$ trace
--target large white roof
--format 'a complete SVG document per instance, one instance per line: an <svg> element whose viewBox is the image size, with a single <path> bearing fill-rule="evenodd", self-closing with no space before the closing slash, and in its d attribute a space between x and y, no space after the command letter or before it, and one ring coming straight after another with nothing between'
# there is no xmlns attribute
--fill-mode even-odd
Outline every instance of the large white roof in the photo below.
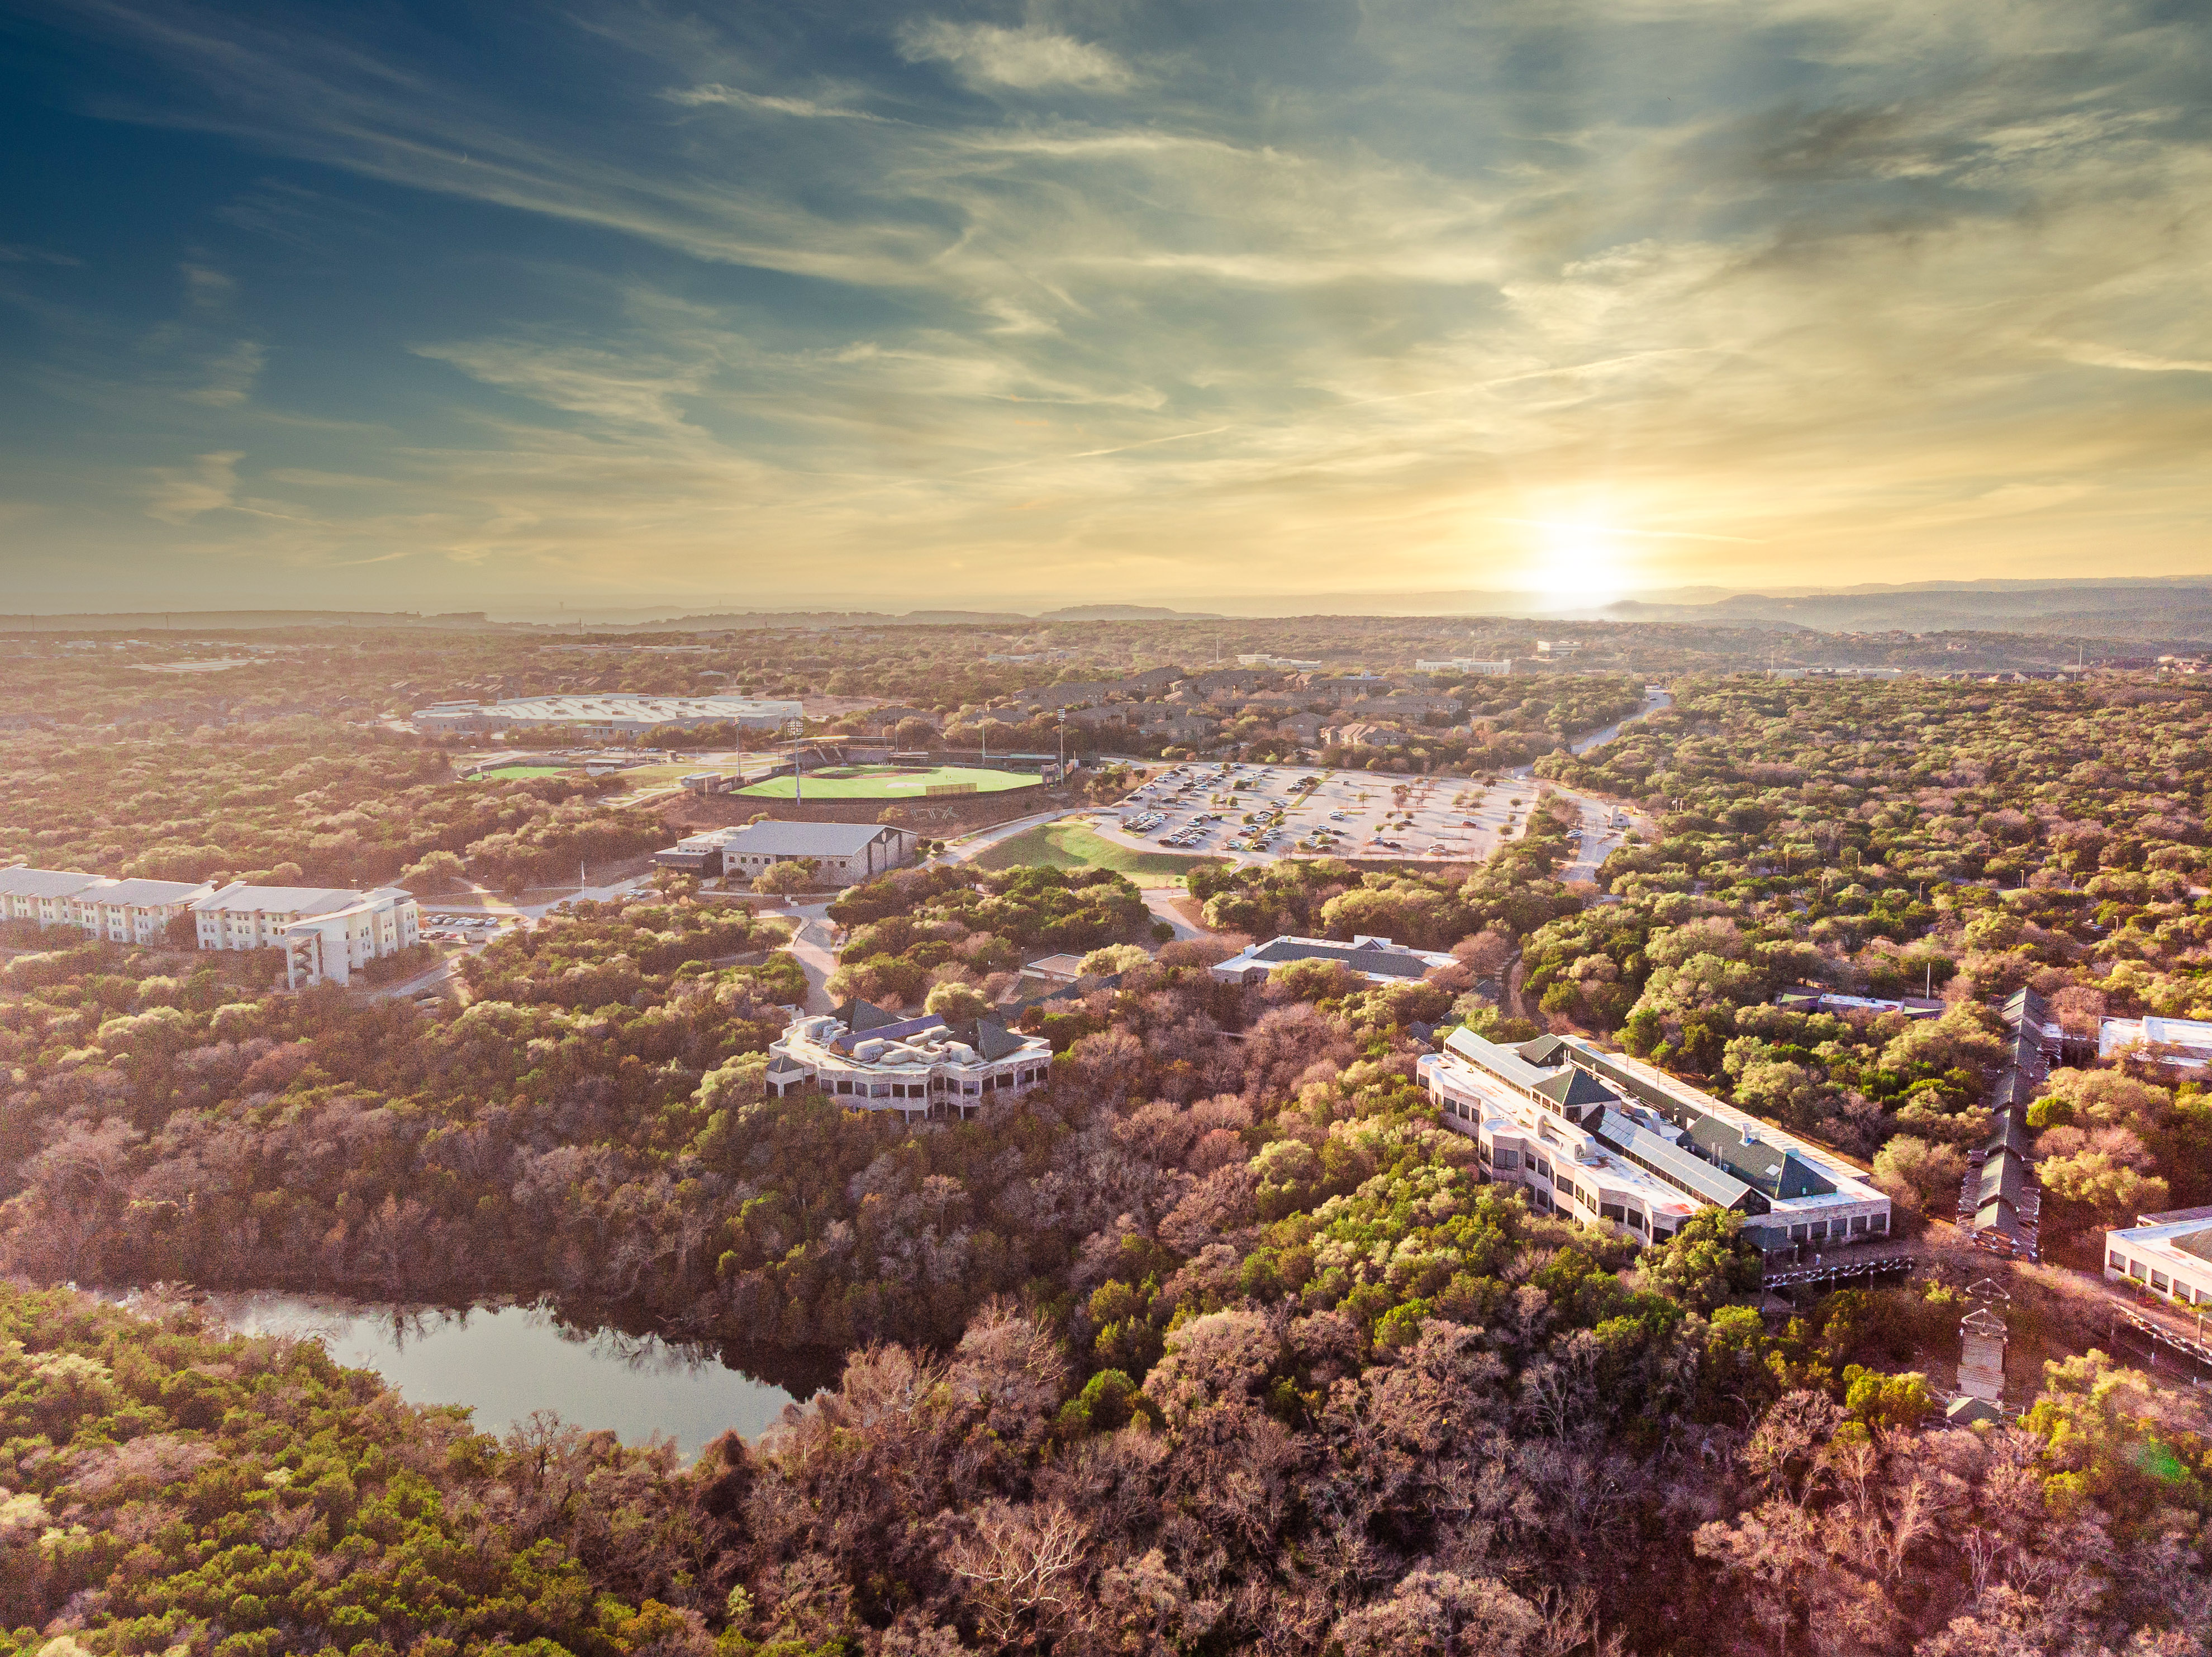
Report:
<svg viewBox="0 0 2212 1657"><path fill-rule="evenodd" d="M380 888L368 891L345 889L234 885L218 891L195 905L198 911L263 913L270 912L302 916L326 914L374 899L390 898L411 899L412 895L398 888Z"/></svg>
<svg viewBox="0 0 2212 1657"><path fill-rule="evenodd" d="M599 723L611 721L665 722L726 719L798 718L803 716L802 704L796 701L721 695L698 697L667 697L613 693L554 695L504 700L479 704L441 704L422 711L428 713L471 713L520 722Z"/></svg>
<svg viewBox="0 0 2212 1657"><path fill-rule="evenodd" d="M773 820L714 832L726 849L743 854L809 856L850 856L896 832L882 825L781 820Z"/></svg>
<svg viewBox="0 0 2212 1657"><path fill-rule="evenodd" d="M80 872L52 871L16 867L0 869L0 895L52 899L70 898L102 881L102 877Z"/></svg>

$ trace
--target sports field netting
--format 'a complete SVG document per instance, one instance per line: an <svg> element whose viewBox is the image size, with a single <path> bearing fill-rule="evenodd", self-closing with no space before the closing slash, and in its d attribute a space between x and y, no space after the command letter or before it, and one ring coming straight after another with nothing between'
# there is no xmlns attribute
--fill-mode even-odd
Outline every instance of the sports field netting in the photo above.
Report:
<svg viewBox="0 0 2212 1657"><path fill-rule="evenodd" d="M968 784L963 792L993 793L1041 785L1042 778L1033 774L960 767L916 768L883 765L825 767L805 771L802 795L807 799L922 799L950 785ZM793 777L787 775L767 779L738 791L744 796L790 800L797 791Z"/></svg>

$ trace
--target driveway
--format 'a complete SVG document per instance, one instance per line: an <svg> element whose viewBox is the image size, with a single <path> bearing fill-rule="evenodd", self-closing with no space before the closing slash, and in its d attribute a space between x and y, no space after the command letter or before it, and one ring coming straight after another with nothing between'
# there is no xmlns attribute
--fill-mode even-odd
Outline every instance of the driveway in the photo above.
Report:
<svg viewBox="0 0 2212 1657"><path fill-rule="evenodd" d="M1139 889L1146 905L1156 920L1165 922L1173 929L1176 941L1184 941L1208 935L1200 927L1193 924L1172 906L1175 899L1185 896L1180 887L1148 887Z"/></svg>
<svg viewBox="0 0 2212 1657"><path fill-rule="evenodd" d="M827 917L827 902L791 905L782 911L796 923L789 949L807 980L807 995L805 1010L811 1014L834 1012L835 1003L826 989L826 979L836 970L837 961L833 941L836 929Z"/></svg>

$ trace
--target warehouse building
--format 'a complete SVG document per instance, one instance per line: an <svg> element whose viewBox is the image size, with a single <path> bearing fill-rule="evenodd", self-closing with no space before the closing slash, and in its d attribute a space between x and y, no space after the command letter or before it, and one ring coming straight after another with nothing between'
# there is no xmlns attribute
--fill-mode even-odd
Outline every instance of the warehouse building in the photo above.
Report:
<svg viewBox="0 0 2212 1657"><path fill-rule="evenodd" d="M910 862L919 840L914 831L890 825L769 820L747 825L716 829L691 836L654 855L659 867L708 878L738 876L750 880L779 862L811 859L823 883L854 884Z"/></svg>
<svg viewBox="0 0 2212 1657"><path fill-rule="evenodd" d="M1443 1051L1420 1058L1417 1075L1449 1127L1477 1141L1478 1162L1486 1179L1520 1185L1534 1208L1592 1224L1610 1224L1644 1242L1662 1242L1702 1208L1721 1208L1745 1216L1744 1235L1771 1257L1887 1240L1892 1210L1889 1198L1835 1155L1637 1061L1571 1039L1547 1035L1514 1047L1490 1042L1462 1027L1449 1035Z"/></svg>
<svg viewBox="0 0 2212 1657"><path fill-rule="evenodd" d="M1048 1080L1053 1054L1048 1039L1019 1033L987 1018L956 1026L936 1014L907 1017L857 1000L829 1014L799 1018L770 1046L765 1087L777 1097L814 1087L849 1109L898 1112L907 1123L977 1117L986 1105L1024 1095Z"/></svg>
<svg viewBox="0 0 2212 1657"><path fill-rule="evenodd" d="M558 728L571 728L582 737L606 740L641 735L663 726L692 728L726 722L741 729L799 735L805 715L799 702L733 696L665 697L611 693L601 695L555 695L483 703L471 701L443 703L414 711L416 730L423 734L483 734L495 731Z"/></svg>

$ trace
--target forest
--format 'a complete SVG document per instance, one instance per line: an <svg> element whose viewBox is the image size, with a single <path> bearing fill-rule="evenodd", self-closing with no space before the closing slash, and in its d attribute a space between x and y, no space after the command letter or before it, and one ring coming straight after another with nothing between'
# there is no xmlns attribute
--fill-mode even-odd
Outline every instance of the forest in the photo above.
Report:
<svg viewBox="0 0 2212 1657"><path fill-rule="evenodd" d="M1610 902L1556 918L1528 940L1522 993L1553 1014L1708 1081L1762 1113L1869 1157L1899 1198L1941 1212L1987 1128L1982 1100L2001 1061L1994 1003L2024 984L2045 993L2069 1033L2091 1045L2104 1015L2212 1014L2212 901L2197 895L2212 859L2205 818L2212 691L2190 681L2113 680L1997 687L1765 679L1741 676L1681 685L1674 704L1584 758L1555 752L1535 769L1559 783L1640 801L1662 815L1656 837L1615 850L1599 874ZM2212 1101L2196 1083L2142 1067L2141 1075L2063 1070L2045 1106L2044 1182L2060 1238L2212 1197ZM1893 1014L1809 1015L1771 1005L1777 991L1798 982L1881 997L1934 991L1948 1008L1925 1023Z"/></svg>
<svg viewBox="0 0 2212 1657"><path fill-rule="evenodd" d="M1155 923L1133 885L1109 870L1068 871L1031 866L990 874L971 865L947 864L903 871L848 890L829 906L829 917L848 929L829 990L838 999L859 998L891 1008L920 1007L938 985L953 984L980 990L992 1001L1002 1000L1015 984L1022 962L1046 953L1085 953L1104 946L1155 939Z"/></svg>
<svg viewBox="0 0 2212 1657"><path fill-rule="evenodd" d="M2032 984L2079 1030L2105 1011L2196 1008L2205 713L2189 686L1869 684L1686 679L1673 707L1583 759L1553 752L1526 835L1449 871L1312 860L1194 874L1207 937L1167 942L1136 888L1112 872L928 865L848 890L829 907L844 944L831 992L898 1007L990 1004L1041 954L1092 953L1111 976L1019 1013L1055 1050L1048 1084L1013 1107L920 1130L763 1086L766 1048L807 987L780 923L679 880L513 929L460 966L461 997L432 1009L334 990L275 995L248 958L48 941L0 963L0 1629L12 1650L48 1657L695 1654L1304 1653L2202 1654L2212 1616L2212 1449L2199 1404L2105 1357L2102 1297L2065 1271L1927 1251L1903 1283L1800 1296L1788 1316L1759 1315L1760 1260L1711 1214L1656 1249L1534 1211L1480 1171L1413 1080L1438 1029L1587 1028L1871 1161L1899 1201L1942 1216L2001 1051L1991 999ZM442 853L478 878L611 813L560 779L462 784L430 749L276 716L252 725L87 745L33 732L7 811L33 861L115 869L199 848L218 872L412 870ZM499 1438L334 1368L318 1346L234 1337L156 1292L122 1310L33 1282L308 1288L404 1301L546 1294L705 1338L833 1354L842 1380L757 1443L726 1436L696 1463L541 1418ZM2076 1233L2139 1205L2212 1200L2212 1100L2147 1067L2061 1068L2030 1113L2053 1207ZM2052 1360L2033 1407L1998 1426L1951 1429L1936 1407L1971 1274L1999 1276ZM1376 987L1328 965L1224 985L1206 970L1243 939L1277 932L1384 934L1456 958L1427 981ZM1563 882L1580 815L1568 789L1637 802L1658 818L1586 883ZM1773 998L1798 984L1938 998L1940 1016L1796 1011ZM97 750L128 789L95 797L82 759Z"/></svg>
<svg viewBox="0 0 2212 1657"><path fill-rule="evenodd" d="M574 875L580 863L611 864L666 844L659 819L646 810L609 808L603 797L623 788L619 777L551 777L480 782L456 779L444 754L415 742L300 716L228 731L131 741L30 734L14 742L0 766L0 860L106 874L188 881L238 879L258 884L367 886L403 880L437 892L465 877L510 892Z"/></svg>

